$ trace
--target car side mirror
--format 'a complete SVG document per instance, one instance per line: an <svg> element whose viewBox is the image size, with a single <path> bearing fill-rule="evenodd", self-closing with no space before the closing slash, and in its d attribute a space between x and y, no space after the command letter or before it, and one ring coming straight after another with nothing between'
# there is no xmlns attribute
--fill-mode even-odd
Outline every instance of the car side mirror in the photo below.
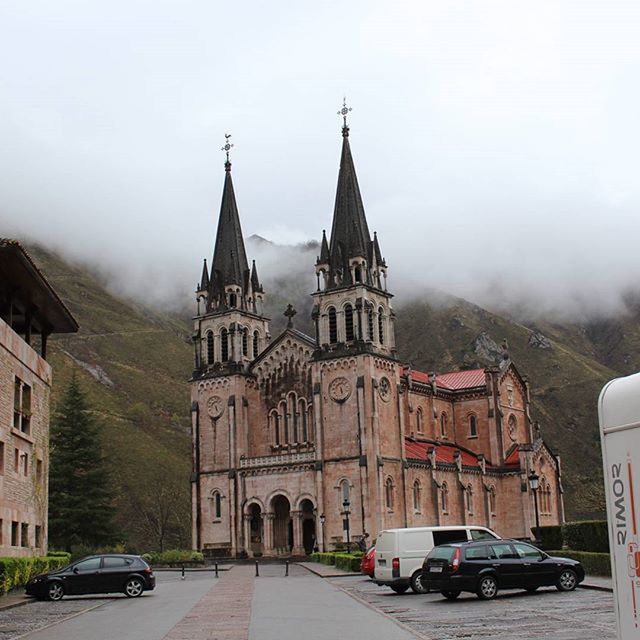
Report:
<svg viewBox="0 0 640 640"><path fill-rule="evenodd" d="M76 567L73 568L73 573L76 574L78 574L79 573L79 569Z"/></svg>

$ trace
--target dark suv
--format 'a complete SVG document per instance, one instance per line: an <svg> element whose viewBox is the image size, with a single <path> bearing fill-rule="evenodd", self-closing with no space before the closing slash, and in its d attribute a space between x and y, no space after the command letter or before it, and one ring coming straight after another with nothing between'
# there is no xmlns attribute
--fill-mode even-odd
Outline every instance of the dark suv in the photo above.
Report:
<svg viewBox="0 0 640 640"><path fill-rule="evenodd" d="M499 589L524 589L531 592L542 586L555 586L561 591L571 591L584 580L585 574L581 563L570 559L552 557L530 544L512 540L496 540L442 545L434 548L423 563L422 585L430 591L440 591L447 599L456 599L462 591L476 593L480 599L491 599L495 597Z"/></svg>
<svg viewBox="0 0 640 640"><path fill-rule="evenodd" d="M121 592L130 597L138 597L145 591L155 589L155 577L151 568L140 556L108 554L86 557L62 569L36 576L26 585L26 594L42 599L59 600L65 595L70 595Z"/></svg>

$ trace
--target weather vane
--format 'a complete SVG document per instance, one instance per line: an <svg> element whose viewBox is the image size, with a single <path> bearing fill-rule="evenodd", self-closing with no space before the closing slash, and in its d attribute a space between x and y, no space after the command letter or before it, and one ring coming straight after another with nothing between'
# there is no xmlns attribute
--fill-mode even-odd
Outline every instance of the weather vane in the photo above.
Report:
<svg viewBox="0 0 640 640"><path fill-rule="evenodd" d="M229 142L229 141L231 137L231 134L225 133L225 145L220 149L226 152L226 163L229 163L229 153L231 148L235 145Z"/></svg>
<svg viewBox="0 0 640 640"><path fill-rule="evenodd" d="M353 109L351 108L346 106L346 95L343 99L343 105L340 111L337 112L337 115L341 115L343 117L344 123L344 128L347 128L347 114Z"/></svg>

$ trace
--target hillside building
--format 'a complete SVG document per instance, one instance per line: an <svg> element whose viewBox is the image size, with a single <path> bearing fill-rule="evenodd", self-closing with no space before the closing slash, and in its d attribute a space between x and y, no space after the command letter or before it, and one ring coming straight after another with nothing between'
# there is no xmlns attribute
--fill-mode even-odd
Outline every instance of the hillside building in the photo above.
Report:
<svg viewBox="0 0 640 640"><path fill-rule="evenodd" d="M78 326L71 314L19 243L0 238L0 556L43 555L47 550L49 440L49 408L52 371L46 360L47 340L52 333L69 333L78 331Z"/></svg>
<svg viewBox="0 0 640 640"><path fill-rule="evenodd" d="M192 480L193 546L211 556L271 556L309 553L315 547L329 549L348 538L344 525L348 513L350 540L355 541L389 527L471 523L489 526L503 536L528 537L535 523L534 498L527 479L533 470L539 477L538 502L541 526L563 521L560 459L546 446L530 416L529 384L510 359L506 347L500 367L437 374L414 371L396 357L392 295L387 286L387 268L377 236L369 231L350 148L349 129L345 121L334 213L330 237L323 234L316 266L317 290L312 293L315 336L308 336L294 328L294 309L287 309L288 328L272 340L263 306L265 293L255 264L248 265L227 155L221 208L211 268L205 262L196 295L198 306L194 332L195 368L191 379L192 399L193 473Z"/></svg>

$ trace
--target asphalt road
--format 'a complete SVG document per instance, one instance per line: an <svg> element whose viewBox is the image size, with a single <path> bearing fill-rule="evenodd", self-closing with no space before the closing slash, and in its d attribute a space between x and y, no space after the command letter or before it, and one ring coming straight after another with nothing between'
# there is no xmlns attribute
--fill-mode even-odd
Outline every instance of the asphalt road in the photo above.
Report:
<svg viewBox="0 0 640 640"><path fill-rule="evenodd" d="M377 586L367 578L332 578L332 583L401 623L420 637L431 640L540 640L546 638L557 640L615 640L615 624L612 593L579 588L571 593L560 593L554 588L543 588L532 594L521 591L504 591L491 601L480 601L474 594L462 594L457 601L448 601L439 594L416 595L410 591L399 596L387 588Z"/></svg>
<svg viewBox="0 0 640 640"><path fill-rule="evenodd" d="M0 640L13 640L17 638L27 638L31 640L134 640L160 640L180 620L214 584L215 578L208 572L187 572L185 580L181 581L179 573L157 573L157 585L154 591L145 593L140 597L131 599L121 595L67 597L58 602L34 601L26 605L0 612ZM75 614L74 618L55 624L59 620Z"/></svg>

